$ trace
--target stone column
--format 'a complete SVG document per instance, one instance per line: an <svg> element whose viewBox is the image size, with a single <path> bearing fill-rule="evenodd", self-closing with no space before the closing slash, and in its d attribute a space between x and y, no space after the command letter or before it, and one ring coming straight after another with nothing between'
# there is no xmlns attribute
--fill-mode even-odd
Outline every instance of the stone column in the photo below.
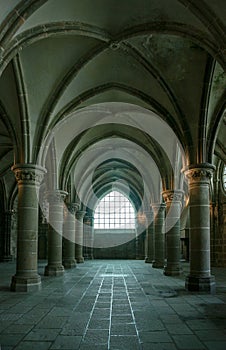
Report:
<svg viewBox="0 0 226 350"><path fill-rule="evenodd" d="M47 200L42 198L42 201L40 202L39 215L39 224L38 243L38 258L42 260L43 259L47 260L48 256L47 248L48 244L48 228L49 208L49 204Z"/></svg>
<svg viewBox="0 0 226 350"><path fill-rule="evenodd" d="M84 236L84 258L88 260L93 259L93 252L94 234L94 217L91 215L85 215L84 220L84 228L83 232Z"/></svg>
<svg viewBox="0 0 226 350"><path fill-rule="evenodd" d="M16 274L12 277L11 288L12 291L21 291L26 292L41 290L41 279L38 274L37 257L38 229L38 195L39 187L43 179L45 173L45 169L39 166L31 164L18 164L12 167L18 184L18 222L17 245L17 259Z"/></svg>
<svg viewBox="0 0 226 350"><path fill-rule="evenodd" d="M83 219L86 212L87 211L84 211L80 210L76 212L75 229L75 256L77 263L84 263L83 250Z"/></svg>
<svg viewBox="0 0 226 350"><path fill-rule="evenodd" d="M203 163L189 166L185 169L185 176L187 177L189 185L189 200L190 222L190 272L186 279L186 289L190 291L196 291L215 292L215 280L214 276L211 276L210 265L210 213L209 194L211 177L215 168L214 166L208 163Z"/></svg>
<svg viewBox="0 0 226 350"><path fill-rule="evenodd" d="M12 261L11 248L11 227L12 217L14 213L14 210L10 210L5 212L5 220L4 235L3 239L4 245L3 250L4 248L3 255L3 262Z"/></svg>
<svg viewBox="0 0 226 350"><path fill-rule="evenodd" d="M147 227L146 220L146 214L143 212L139 212L137 213L136 222L136 259L139 260L145 260L145 247L146 229L146 225Z"/></svg>
<svg viewBox="0 0 226 350"><path fill-rule="evenodd" d="M180 228L180 218L182 203L183 191L177 190L170 190L162 192L162 194L166 204L166 209L167 213L166 220L166 265L164 269L164 274L170 276L177 276L182 273L181 262L180 263L181 253Z"/></svg>
<svg viewBox="0 0 226 350"><path fill-rule="evenodd" d="M68 210L66 213L64 221L63 230L63 264L65 268L72 268L76 266L75 253L75 214L76 210L78 207L76 203L71 203L73 204L68 204Z"/></svg>
<svg viewBox="0 0 226 350"><path fill-rule="evenodd" d="M146 256L145 263L153 263L154 258L155 254L154 237L154 214L152 209L151 207L150 212L148 212L148 216L147 221L148 219L147 237L147 254Z"/></svg>
<svg viewBox="0 0 226 350"><path fill-rule="evenodd" d="M166 206L163 202L162 204L154 204L152 205L154 212L154 222L155 242L155 257L153 262L152 267L157 268L163 268L165 264L165 212Z"/></svg>
<svg viewBox="0 0 226 350"><path fill-rule="evenodd" d="M64 199L68 193L60 190L55 190L51 192L48 192L49 208L49 215L48 238L48 264L45 268L45 276L59 276L64 274L64 268L62 264L62 239L63 221Z"/></svg>
<svg viewBox="0 0 226 350"><path fill-rule="evenodd" d="M42 214L40 214L39 226L38 241L38 257L40 260L45 259L47 259L47 240L48 228L48 224Z"/></svg>

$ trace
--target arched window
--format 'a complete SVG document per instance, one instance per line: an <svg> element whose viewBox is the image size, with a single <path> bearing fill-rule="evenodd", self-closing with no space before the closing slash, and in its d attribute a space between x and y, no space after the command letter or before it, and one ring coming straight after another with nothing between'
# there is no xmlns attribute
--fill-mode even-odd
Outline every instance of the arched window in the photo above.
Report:
<svg viewBox="0 0 226 350"><path fill-rule="evenodd" d="M130 201L126 196L121 193L117 191L112 191L103 197L98 204L95 211L94 218L94 229L135 229L135 211Z"/></svg>
<svg viewBox="0 0 226 350"><path fill-rule="evenodd" d="M224 165L223 174L223 187L226 192L226 165Z"/></svg>

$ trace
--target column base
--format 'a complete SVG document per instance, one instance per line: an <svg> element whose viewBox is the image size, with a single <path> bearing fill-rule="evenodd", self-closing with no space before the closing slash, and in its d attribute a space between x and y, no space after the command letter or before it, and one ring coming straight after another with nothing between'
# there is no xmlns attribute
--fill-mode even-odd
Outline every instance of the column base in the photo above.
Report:
<svg viewBox="0 0 226 350"><path fill-rule="evenodd" d="M152 266L154 268L164 268L164 262L153 261Z"/></svg>
<svg viewBox="0 0 226 350"><path fill-rule="evenodd" d="M62 265L47 265L45 268L45 270L44 275L47 276L62 276L64 273L64 266Z"/></svg>
<svg viewBox="0 0 226 350"><path fill-rule="evenodd" d="M94 258L94 257L90 255L86 255L85 257L84 255L84 260L93 260Z"/></svg>
<svg viewBox="0 0 226 350"><path fill-rule="evenodd" d="M64 268L67 269L74 268L76 265L76 260L74 259L67 259L69 260L64 260L63 263Z"/></svg>
<svg viewBox="0 0 226 350"><path fill-rule="evenodd" d="M207 292L213 294L216 292L215 276L204 277L200 277L188 276L186 277L185 286L186 290L190 291L203 292Z"/></svg>
<svg viewBox="0 0 226 350"><path fill-rule="evenodd" d="M153 263L153 259L152 259L148 257L145 258L145 263Z"/></svg>
<svg viewBox="0 0 226 350"><path fill-rule="evenodd" d="M84 257L76 257L77 264L78 263L84 263Z"/></svg>
<svg viewBox="0 0 226 350"><path fill-rule="evenodd" d="M182 273L183 272L181 267L179 266L165 266L164 269L164 275L169 276L180 276Z"/></svg>
<svg viewBox="0 0 226 350"><path fill-rule="evenodd" d="M10 289L11 291L18 292L35 292L41 290L41 277L38 275L36 275L32 277L26 277L14 275L12 278Z"/></svg>

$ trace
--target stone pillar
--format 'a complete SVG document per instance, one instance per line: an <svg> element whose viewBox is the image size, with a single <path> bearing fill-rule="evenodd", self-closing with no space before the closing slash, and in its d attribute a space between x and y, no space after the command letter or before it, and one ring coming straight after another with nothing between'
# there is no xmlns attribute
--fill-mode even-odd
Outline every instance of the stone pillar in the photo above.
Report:
<svg viewBox="0 0 226 350"><path fill-rule="evenodd" d="M86 212L87 211L84 211L80 210L76 212L75 229L75 256L77 263L84 263L83 250L83 219Z"/></svg>
<svg viewBox="0 0 226 350"><path fill-rule="evenodd" d="M39 218L39 225L38 244L38 258L42 260L43 259L47 260L48 256L47 248L48 244L48 229L49 209L49 204L46 198L45 199L41 198L40 199Z"/></svg>
<svg viewBox="0 0 226 350"><path fill-rule="evenodd" d="M215 281L214 276L211 276L210 265L210 218L209 195L211 177L215 168L214 166L208 163L203 163L189 166L184 171L189 183L189 200L190 222L190 272L186 279L186 289L190 291L196 291L215 292Z"/></svg>
<svg viewBox="0 0 226 350"><path fill-rule="evenodd" d="M41 210L39 210L39 222L38 241L38 259L47 259L47 241L48 225L47 221L43 214Z"/></svg>
<svg viewBox="0 0 226 350"><path fill-rule="evenodd" d="M63 221L64 199L68 193L60 190L55 190L51 192L48 192L49 208L49 215L48 238L48 264L45 268L45 276L59 276L64 274L64 268L62 264L62 239Z"/></svg>
<svg viewBox="0 0 226 350"><path fill-rule="evenodd" d="M75 253L75 215L76 209L78 209L77 203L73 203L68 205L68 210L66 213L64 221L63 230L63 264L65 268L72 268L76 266Z"/></svg>
<svg viewBox="0 0 226 350"><path fill-rule="evenodd" d="M43 179L45 173L45 169L39 166L31 164L18 164L12 167L18 184L18 222L17 245L17 259L16 274L12 277L11 288L12 291L21 291L26 292L41 290L41 279L38 273L37 257L38 229L38 195L39 187Z"/></svg>
<svg viewBox="0 0 226 350"><path fill-rule="evenodd" d="M84 236L83 243L84 241L84 258L88 260L92 260L93 258L93 252L94 234L94 217L91 215L85 215L84 220L84 228L83 232Z"/></svg>
<svg viewBox="0 0 226 350"><path fill-rule="evenodd" d="M12 261L11 248L11 227L12 217L14 213L14 210L10 210L5 212L5 220L4 235L3 239L4 245L3 250L4 248L3 255L3 262Z"/></svg>
<svg viewBox="0 0 226 350"><path fill-rule="evenodd" d="M182 203L183 191L177 190L169 190L162 193L163 197L165 201L167 214L166 219L166 265L164 269L164 274L170 276L177 276L182 273L181 262L180 263L181 253L180 228L180 218Z"/></svg>
<svg viewBox="0 0 226 350"><path fill-rule="evenodd" d="M147 232L147 252L146 256L145 263L153 263L154 258L155 254L154 237L154 214L152 209L151 207L149 214L148 212L148 216L147 221L148 219L147 225L148 223Z"/></svg>
<svg viewBox="0 0 226 350"><path fill-rule="evenodd" d="M162 204L154 204L152 205L154 212L154 222L155 242L155 257L153 262L152 267L157 268L163 268L165 264L165 212L166 206L163 202Z"/></svg>
<svg viewBox="0 0 226 350"><path fill-rule="evenodd" d="M147 223L146 214L143 212L139 212L137 213L136 222L136 259L139 260L145 260L145 247L146 229Z"/></svg>

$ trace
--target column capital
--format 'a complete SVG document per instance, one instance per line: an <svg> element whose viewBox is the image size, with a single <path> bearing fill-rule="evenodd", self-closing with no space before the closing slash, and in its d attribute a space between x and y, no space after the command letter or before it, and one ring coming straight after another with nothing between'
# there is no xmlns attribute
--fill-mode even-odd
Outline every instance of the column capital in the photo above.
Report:
<svg viewBox="0 0 226 350"><path fill-rule="evenodd" d="M53 203L58 202L56 203L61 203L65 199L68 194L68 192L61 190L51 190L53 191L48 191L47 194L48 201Z"/></svg>
<svg viewBox="0 0 226 350"><path fill-rule="evenodd" d="M10 169L14 172L16 180L17 180L18 184L25 184L27 183L36 185L40 185L43 180L45 173L47 172L46 169L40 166L33 164L16 164Z"/></svg>
<svg viewBox="0 0 226 350"><path fill-rule="evenodd" d="M78 220L82 220L86 213L86 211L80 210L79 209L76 213L76 217Z"/></svg>
<svg viewBox="0 0 226 350"><path fill-rule="evenodd" d="M176 201L181 203L183 198L184 192L183 190L165 190L167 191L163 191L162 193L164 200L166 203L167 205L167 203L176 202Z"/></svg>
<svg viewBox="0 0 226 350"><path fill-rule="evenodd" d="M69 212L74 215L78 210L80 205L77 203L68 203L67 206Z"/></svg>
<svg viewBox="0 0 226 350"><path fill-rule="evenodd" d="M84 221L86 225L92 226L93 225L94 217L93 215L86 215L85 213Z"/></svg>
<svg viewBox="0 0 226 350"><path fill-rule="evenodd" d="M201 163L199 164L193 164L186 167L182 170L184 173L190 184L203 183L205 183L209 184L216 166L212 165L214 164L206 163Z"/></svg>

